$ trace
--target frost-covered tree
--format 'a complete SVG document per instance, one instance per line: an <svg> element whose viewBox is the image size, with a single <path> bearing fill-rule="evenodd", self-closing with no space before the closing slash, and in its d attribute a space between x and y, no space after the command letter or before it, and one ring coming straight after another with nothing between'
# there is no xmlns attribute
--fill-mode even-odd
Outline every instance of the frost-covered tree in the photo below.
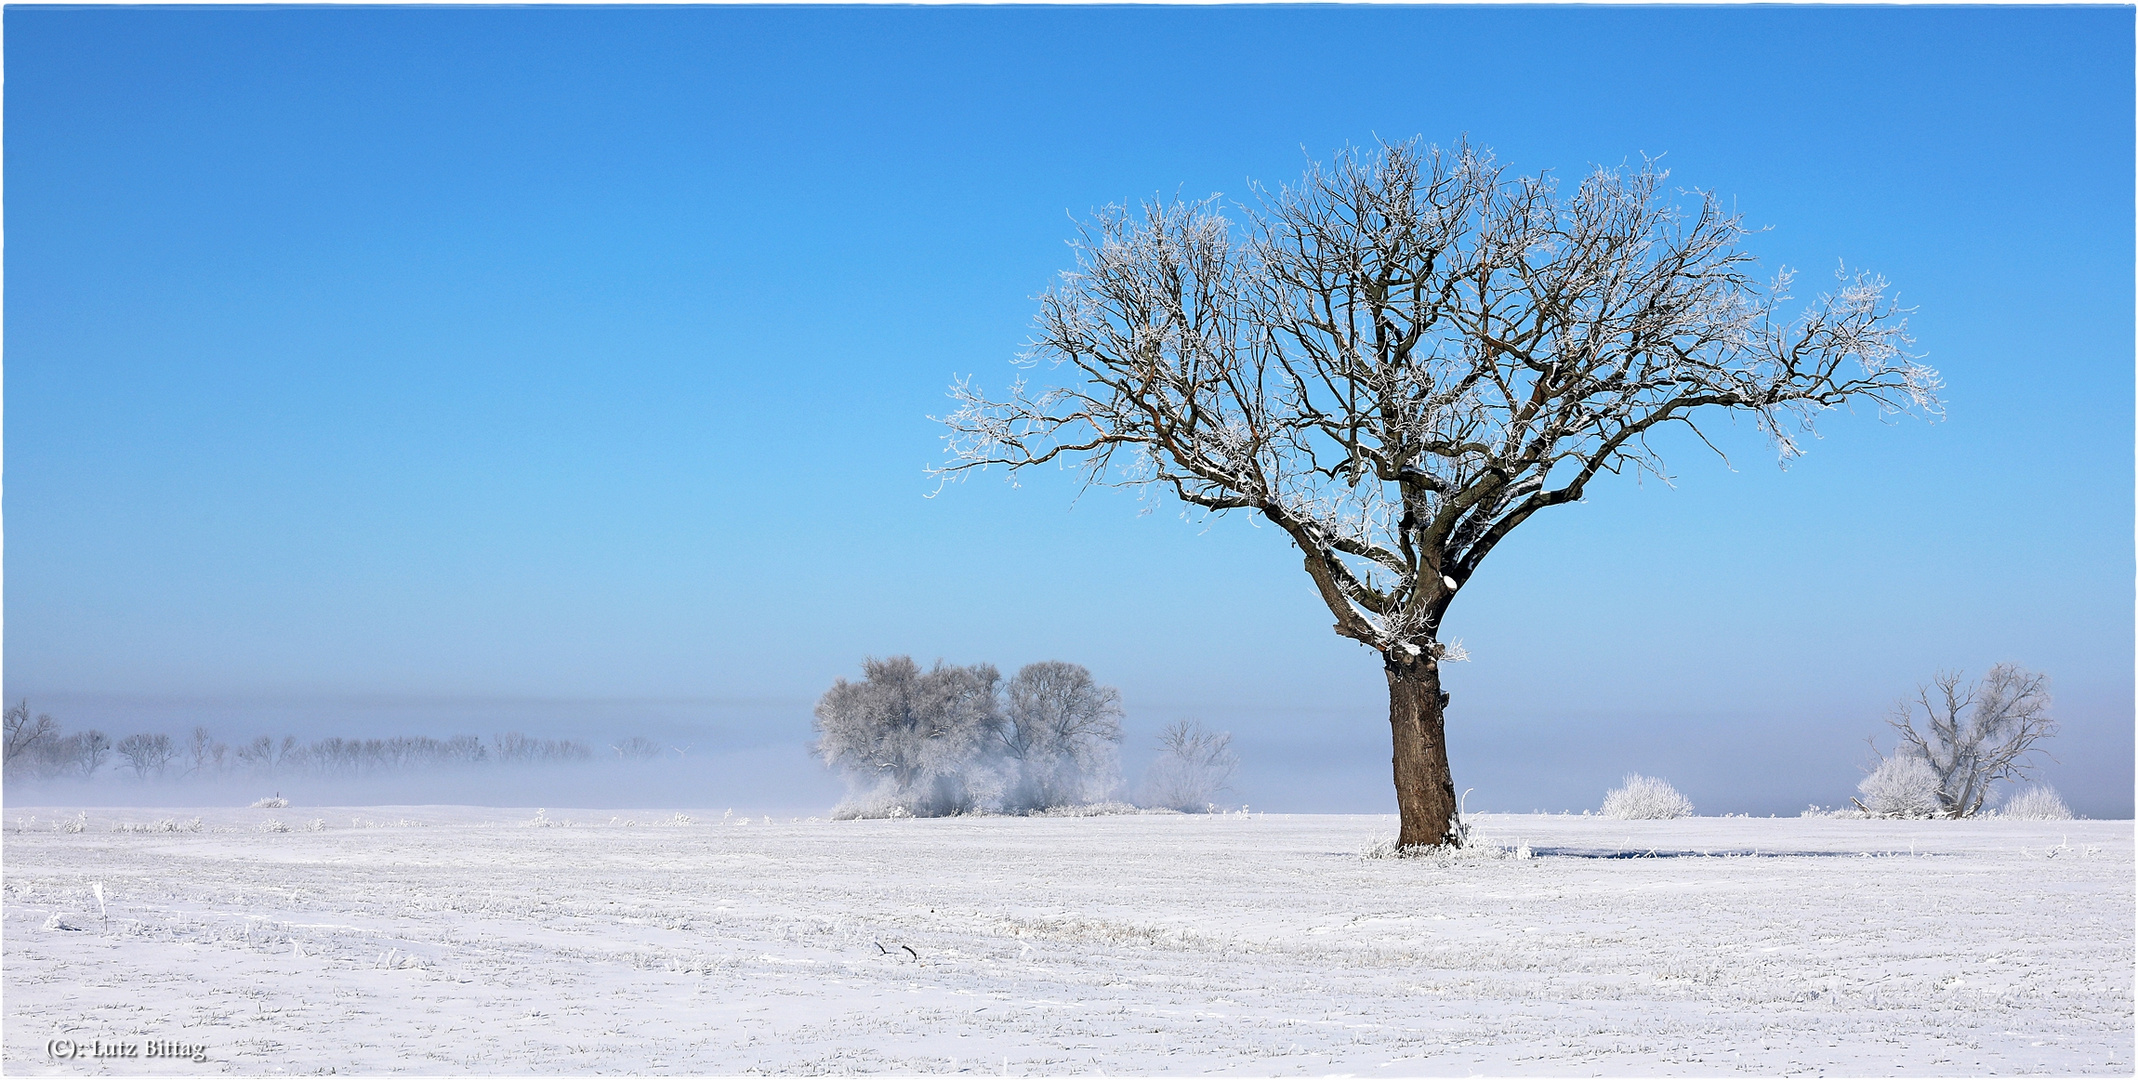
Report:
<svg viewBox="0 0 2138 1080"><path fill-rule="evenodd" d="M1120 696L1115 688L1099 685L1084 666L1058 661L1043 661L1024 666L1004 685L1001 739L1006 755L1015 763L1016 785L1009 797L1009 809L1040 809L1093 802L1106 798L1119 783L1118 747L1122 737Z"/></svg>
<svg viewBox="0 0 2138 1080"><path fill-rule="evenodd" d="M1832 291L1792 306L1789 271L1756 281L1741 219L1709 192L1674 193L1656 165L1596 169L1566 191L1550 175L1519 177L1468 144L1441 151L1409 142L1350 152L1228 217L1215 199L1102 209L1076 240L1077 267L1041 298L1035 333L1020 361L1067 377L989 397L966 379L954 385L945 477L999 465L1015 471L1060 460L1081 462L1086 483L1139 486L1210 513L1251 512L1288 537L1340 634L1378 652L1388 686L1401 845L1459 844L1456 794L1447 756L1441 664L1463 655L1442 628L1449 605L1506 537L1544 509L1580 503L1600 473L1666 474L1654 436L1676 427L1702 438L1711 421L1748 418L1788 461L1818 414L1848 404L1934 413L1937 374L1908 357L1904 316L1875 275L1841 276Z"/></svg>
<svg viewBox="0 0 2138 1080"><path fill-rule="evenodd" d="M940 663L924 673L909 656L864 660L862 682L838 679L815 706L816 753L827 765L846 773L852 792L840 813L845 816L936 816L981 809L1000 799L1003 783L995 750L1000 743L1003 724L997 701L998 671L989 663L964 667Z"/></svg>
<svg viewBox="0 0 2138 1080"><path fill-rule="evenodd" d="M145 779L152 772L161 773L177 752L169 735L160 733L138 733L120 740L116 748L118 754L135 773L137 779Z"/></svg>
<svg viewBox="0 0 2138 1080"><path fill-rule="evenodd" d="M1199 721L1183 720L1169 724L1158 737L1159 752L1145 775L1142 799L1145 805L1191 812L1209 811L1218 793L1225 789L1240 762L1231 747L1231 733L1209 731Z"/></svg>
<svg viewBox="0 0 2138 1080"><path fill-rule="evenodd" d="M2036 765L2029 755L2047 753L2039 744L2057 733L2058 723L2048 715L2051 702L2048 677L2008 663L1996 665L1978 682L1964 685L1962 672L1938 672L1931 685L1919 686L1916 700L1897 702L1886 718L1899 740L1893 756L1923 761L1934 777L1938 817L1971 817L1979 814L1995 783L2031 778Z"/></svg>

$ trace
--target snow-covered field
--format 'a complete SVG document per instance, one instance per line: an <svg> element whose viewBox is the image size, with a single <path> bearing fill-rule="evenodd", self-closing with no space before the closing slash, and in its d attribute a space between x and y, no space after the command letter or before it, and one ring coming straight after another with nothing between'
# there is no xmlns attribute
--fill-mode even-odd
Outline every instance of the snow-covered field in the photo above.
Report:
<svg viewBox="0 0 2138 1080"><path fill-rule="evenodd" d="M8 810L0 862L6 1073L769 1072L1592 1074L1834 1073L1839 1075L2133 1072L2133 824L1710 818L1648 823L1561 816L1480 816L1485 849L1446 860L1365 859L1360 852L1394 832L1392 818L1258 815L746 822L709 813L548 811L453 807L281 810ZM206 1061L87 1057L93 1042L201 1046ZM54 1058L55 1039L71 1041L84 1057Z"/></svg>

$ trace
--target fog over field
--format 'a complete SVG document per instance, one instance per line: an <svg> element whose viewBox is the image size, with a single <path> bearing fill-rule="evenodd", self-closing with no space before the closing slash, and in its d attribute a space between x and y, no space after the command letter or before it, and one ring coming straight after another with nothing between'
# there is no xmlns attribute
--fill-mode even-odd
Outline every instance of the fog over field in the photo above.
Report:
<svg viewBox="0 0 2138 1080"><path fill-rule="evenodd" d="M10 782L6 803L74 802L92 805L244 805L276 790L310 805L421 803L735 808L738 813L823 814L842 799L843 781L809 753L812 699L742 701L614 699L468 699L158 700L131 697L55 695L32 705L116 739L136 731L161 731L182 742L195 725L234 745L253 739L472 735L487 743L502 731L576 742L593 753L582 763L401 771L387 776L230 768L205 781L184 775L183 761L144 783L112 761L90 785L67 779ZM1862 739L1887 735L1875 716L1794 727L1766 724L1719 726L1710 716L1608 717L1587 725L1519 721L1450 723L1456 776L1472 811L1592 811L1628 771L1663 776L1684 792L1702 814L1794 815L1809 806L1844 807L1874 759ZM1241 764L1222 802L1278 812L1379 813L1393 805L1386 717L1372 705L1317 709L1245 704L1197 709L1169 703L1142 709L1129 697L1121 749L1124 784L1131 787L1153 760L1155 735L1166 722L1189 718L1232 733ZM2131 791L2109 782L2126 763L2079 747L2066 735L2042 773L2081 817L2130 817ZM664 750L655 760L619 761L612 747L631 736L650 740Z"/></svg>

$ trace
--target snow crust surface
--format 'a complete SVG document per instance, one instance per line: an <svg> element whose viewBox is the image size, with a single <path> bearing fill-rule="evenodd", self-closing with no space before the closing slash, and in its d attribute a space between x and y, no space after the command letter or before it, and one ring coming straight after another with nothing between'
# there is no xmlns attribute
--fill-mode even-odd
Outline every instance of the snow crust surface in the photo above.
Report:
<svg viewBox="0 0 2138 1080"><path fill-rule="evenodd" d="M2133 842L2132 823L1706 818L1643 822L1542 815L1479 815L1476 848L1449 858L1362 858L1395 831L1390 817L1244 815L746 822L722 815L433 807L277 810L9 809L0 848L0 1061L8 1075L198 1073L909 1073L1844 1074L2132 1073L2133 1065ZM207 1060L53 1057L52 1040L200 1044Z"/></svg>

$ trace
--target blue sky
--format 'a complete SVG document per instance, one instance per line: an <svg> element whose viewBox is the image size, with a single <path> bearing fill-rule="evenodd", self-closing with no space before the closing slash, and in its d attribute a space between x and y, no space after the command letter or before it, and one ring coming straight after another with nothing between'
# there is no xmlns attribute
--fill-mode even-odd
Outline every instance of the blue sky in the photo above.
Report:
<svg viewBox="0 0 2138 1080"><path fill-rule="evenodd" d="M1179 715L1236 731L1247 756L1241 795L1276 809L1389 809L1384 689L1374 657L1335 636L1282 539L1243 520L1201 524L1054 476L969 482L928 498L952 376L1001 385L1076 218L1107 202L1280 183L1348 141L1470 135L1517 169L1562 174L1660 152L1680 183L1720 191L1766 232L1750 246L1816 285L1840 258L1891 277L1948 389L1944 423L1840 414L1786 474L1746 429L1726 466L1680 447L1674 487L1617 483L1524 527L1464 593L1450 619L1475 659L1450 674L1456 781L1491 809L1583 808L1624 771L1663 772L1707 811L1784 812L1851 794L1883 708L1940 669L2015 661L2053 676L2065 729L2048 775L2084 813L2130 815L2133 747L2133 17L2130 9L1138 8L65 10L6 9L5 691L115 732L214 720L231 732L496 726L667 725L738 745L801 745L813 697L871 653L1016 664L1068 658L1122 688L1136 738Z"/></svg>

